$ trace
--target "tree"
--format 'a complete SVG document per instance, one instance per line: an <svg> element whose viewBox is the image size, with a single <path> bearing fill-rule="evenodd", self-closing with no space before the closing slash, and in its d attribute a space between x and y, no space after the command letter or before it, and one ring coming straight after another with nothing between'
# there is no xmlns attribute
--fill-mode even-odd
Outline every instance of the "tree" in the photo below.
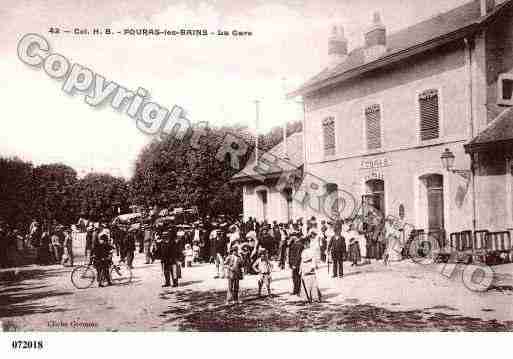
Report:
<svg viewBox="0 0 513 359"><path fill-rule="evenodd" d="M128 211L128 202L129 192L128 185L124 179L112 176L108 174L94 173L90 173L75 183L73 190L73 196L76 204L75 211L75 216L85 217L97 221L109 221L118 214L118 209L125 213Z"/></svg>
<svg viewBox="0 0 513 359"><path fill-rule="evenodd" d="M77 174L74 169L66 165L65 164L47 164L36 167L33 172L33 179L34 187L33 191L34 197L34 211L38 217L46 221L57 221L61 223L70 223L75 221L76 204L74 201L74 186L77 181Z"/></svg>
<svg viewBox="0 0 513 359"><path fill-rule="evenodd" d="M24 227L29 223L31 218L34 214L33 199L33 167L31 163L25 162L17 158L0 158L0 218L13 225Z"/></svg>
<svg viewBox="0 0 513 359"><path fill-rule="evenodd" d="M222 214L237 216L242 212L242 194L240 188L229 183L232 176L243 168L250 157L255 141L247 127L241 126L230 126L232 127L209 128L199 142L199 146L191 146L190 137L180 141L170 137L160 142L155 141L146 146L141 152L136 160L134 175L130 183L131 199L135 204L148 206L154 204L164 207L186 207L197 206L201 215L213 215ZM222 161L217 158L218 150L222 147L226 134L232 134L244 140L250 147L248 152L241 160L240 168L231 168L229 156ZM282 127L276 127L259 139L259 146L262 151L266 151L278 144L282 139ZM288 125L288 135L301 130L301 121Z"/></svg>

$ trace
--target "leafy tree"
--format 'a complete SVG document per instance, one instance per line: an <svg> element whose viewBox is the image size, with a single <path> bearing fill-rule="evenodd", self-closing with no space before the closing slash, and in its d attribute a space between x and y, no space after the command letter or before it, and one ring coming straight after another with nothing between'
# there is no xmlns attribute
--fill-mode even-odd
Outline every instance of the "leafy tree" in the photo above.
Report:
<svg viewBox="0 0 513 359"><path fill-rule="evenodd" d="M155 141L146 146L141 152L136 160L134 175L130 183L132 201L137 204L146 206L156 204L160 207L186 207L197 206L202 215L226 214L236 216L242 212L242 195L240 187L232 185L228 182L233 175L242 169L249 158L255 143L254 137L249 129L243 126L209 128L199 142L199 148L191 146L190 137L178 142L174 138L169 137L160 142ZM228 134L234 135L242 139L249 145L250 149L241 161L241 166L238 170L230 165L229 156L222 161L217 158L218 151ZM276 127L267 134L259 138L259 146L262 151L267 151L282 140L282 127ZM301 130L301 122L288 125L288 135Z"/></svg>
<svg viewBox="0 0 513 359"><path fill-rule="evenodd" d="M123 178L114 177L108 174L94 173L90 173L75 183L73 190L73 197L75 201L75 216L79 216L89 218L93 220L109 221L118 214L118 209L123 213L128 212L128 196L129 194L128 185Z"/></svg>
<svg viewBox="0 0 513 359"><path fill-rule="evenodd" d="M15 226L24 227L30 222L30 217L34 214L33 201L33 168L32 164L23 161L17 158L0 158L0 218Z"/></svg>
<svg viewBox="0 0 513 359"><path fill-rule="evenodd" d="M47 164L36 167L33 172L33 181L34 187L33 191L34 197L34 211L37 216L45 221L57 221L61 223L69 223L75 220L75 216L74 187L77 181L77 174L74 169L66 165L57 163L58 164Z"/></svg>

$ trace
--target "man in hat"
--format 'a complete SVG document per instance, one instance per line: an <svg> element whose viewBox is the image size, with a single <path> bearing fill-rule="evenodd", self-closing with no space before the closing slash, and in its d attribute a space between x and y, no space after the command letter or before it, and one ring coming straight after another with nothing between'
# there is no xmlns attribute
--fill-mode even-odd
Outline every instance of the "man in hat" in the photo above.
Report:
<svg viewBox="0 0 513 359"><path fill-rule="evenodd" d="M143 241L143 245L145 257L145 264L150 264L151 262L151 247L153 236L153 235L150 224L148 223L144 223L143 226L143 237L144 235Z"/></svg>
<svg viewBox="0 0 513 359"><path fill-rule="evenodd" d="M98 275L98 281L99 287L103 287L103 282L107 280L107 285L112 285L109 270L110 266L112 263L112 251L114 248L107 242L108 238L107 234L103 233L98 237L98 242L95 246L92 253L93 262L96 268Z"/></svg>
<svg viewBox="0 0 513 359"><path fill-rule="evenodd" d="M226 254L227 246L223 233L219 230L216 230L211 233L211 238L213 238L213 248L215 253L215 257L214 257L216 265L216 270L217 272L214 278L224 277L224 258ZM214 237L212 237L213 233Z"/></svg>
<svg viewBox="0 0 513 359"><path fill-rule="evenodd" d="M158 243L156 253L156 257L161 260L161 264L162 270L164 276L165 282L161 287L167 287L171 286L171 279L174 287L178 287L178 270L177 265L178 253L176 243L171 232L165 230L162 234L162 240Z"/></svg>
<svg viewBox="0 0 513 359"><path fill-rule="evenodd" d="M303 288L300 291L302 297L307 301L311 303L315 301L321 302L321 293L318 284L316 273L318 268L317 263L317 254L311 249L310 244L310 240L308 237L304 242L304 249L301 254L300 270L301 280L301 284Z"/></svg>
<svg viewBox="0 0 513 359"><path fill-rule="evenodd" d="M278 252L279 256L279 266L282 270L285 269L285 265L288 246L288 235L284 222L279 225L280 236L280 240Z"/></svg>
<svg viewBox="0 0 513 359"><path fill-rule="evenodd" d="M267 224L262 230L261 235L259 241L264 249L266 249L267 253L272 254L273 252L273 238L271 234L270 233L270 228Z"/></svg>
<svg viewBox="0 0 513 359"><path fill-rule="evenodd" d="M73 244L73 240L72 231L68 229L64 231L64 235L65 237L63 246L64 250L64 254L63 255L61 264L64 266L68 263L72 268L74 264Z"/></svg>
<svg viewBox="0 0 513 359"><path fill-rule="evenodd" d="M126 238L126 248L125 246L126 261L129 268L133 268L134 253L136 249L136 245L137 235L138 230L136 229L129 229Z"/></svg>
<svg viewBox="0 0 513 359"><path fill-rule="evenodd" d="M289 265L292 271L293 290L292 295L300 295L301 282L300 271L301 258L301 254L304 248L302 241L299 236L300 235L297 231L290 236L291 243L289 249Z"/></svg>
<svg viewBox="0 0 513 359"><path fill-rule="evenodd" d="M230 250L230 253L223 262L223 266L225 266L227 271L226 275L227 277L227 285L228 283L226 304L234 303L239 304L239 282L243 277L243 264L242 260L238 254L238 246L234 245Z"/></svg>
<svg viewBox="0 0 513 359"><path fill-rule="evenodd" d="M334 278L339 277L343 277L343 261L346 255L346 247L345 238L341 234L341 224L335 226L334 231L335 233L333 237L332 237L328 246L328 251L331 255L333 263L333 267L332 276Z"/></svg>
<svg viewBox="0 0 513 359"><path fill-rule="evenodd" d="M281 240L281 234L280 227L277 221L273 221L272 232L273 243L272 244L272 252L268 254L272 256L279 255L279 252L278 252Z"/></svg>

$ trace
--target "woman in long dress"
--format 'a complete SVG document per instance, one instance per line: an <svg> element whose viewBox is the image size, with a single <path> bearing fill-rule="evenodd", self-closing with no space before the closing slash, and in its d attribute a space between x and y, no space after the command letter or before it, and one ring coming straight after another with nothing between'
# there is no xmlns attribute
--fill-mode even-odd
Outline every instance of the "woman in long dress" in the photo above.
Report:
<svg viewBox="0 0 513 359"><path fill-rule="evenodd" d="M367 238L356 229L357 227L356 223L352 223L348 232L347 233L349 240L353 239L359 248L357 256L355 251L353 254L353 264L355 258L357 264L362 258L365 262L369 262L367 255Z"/></svg>
<svg viewBox="0 0 513 359"><path fill-rule="evenodd" d="M401 233L399 229L395 226L393 222L387 220L385 223L385 236L386 246L384 255L384 259L385 265L390 261L399 261L402 259L402 255L401 255L403 247L404 247L401 241Z"/></svg>

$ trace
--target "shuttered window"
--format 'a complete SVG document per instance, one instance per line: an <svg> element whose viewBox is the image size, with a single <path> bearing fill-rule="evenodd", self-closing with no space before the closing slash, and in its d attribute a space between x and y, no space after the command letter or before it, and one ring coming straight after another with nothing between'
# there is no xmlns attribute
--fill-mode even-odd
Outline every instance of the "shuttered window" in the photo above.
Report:
<svg viewBox="0 0 513 359"><path fill-rule="evenodd" d="M374 105L370 106L365 109L366 125L366 129L367 149L372 150L381 148L381 110L379 104Z"/></svg>
<svg viewBox="0 0 513 359"><path fill-rule="evenodd" d="M420 136L421 140L428 140L435 139L439 137L439 97L437 89L432 89L423 92L419 96L420 120Z"/></svg>
<svg viewBox="0 0 513 359"><path fill-rule="evenodd" d="M323 120L322 125L323 130L324 148L324 155L326 156L335 155L335 122L333 117L328 117Z"/></svg>

